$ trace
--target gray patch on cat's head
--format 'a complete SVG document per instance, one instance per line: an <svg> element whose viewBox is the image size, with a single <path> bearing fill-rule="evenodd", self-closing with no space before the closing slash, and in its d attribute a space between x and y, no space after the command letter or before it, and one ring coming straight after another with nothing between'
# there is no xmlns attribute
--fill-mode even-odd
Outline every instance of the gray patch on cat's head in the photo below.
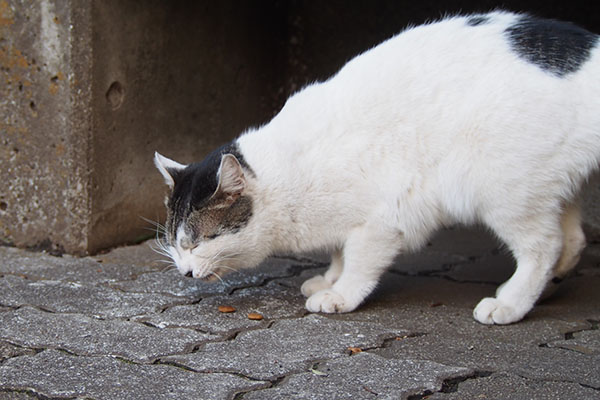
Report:
<svg viewBox="0 0 600 400"><path fill-rule="evenodd" d="M230 205L224 205L224 201L217 198L212 200L204 206L192 210L184 223L186 233L190 236L193 242L212 240L224 234L233 234L237 232L248 224L253 213L253 203L250 196L240 196Z"/></svg>
<svg viewBox="0 0 600 400"><path fill-rule="evenodd" d="M174 247L178 231L182 226L186 235L192 243L213 239L227 233L235 233L248 224L252 214L252 198L243 190L245 181L242 165L248 173L252 173L234 142L224 146L210 153L202 162L191 164L175 171L169 170L174 182L170 196L167 202L166 241Z"/></svg>
<svg viewBox="0 0 600 400"><path fill-rule="evenodd" d="M468 26L472 26L473 27L486 24L490 22L490 17L486 15L474 15L470 17L469 17L466 22Z"/></svg>
<svg viewBox="0 0 600 400"><path fill-rule="evenodd" d="M592 49L597 45L599 36L573 24L559 21L538 18L528 15L522 15L515 24L506 29L506 34L512 49L518 56L539 67L543 70L551 73L558 77L562 77L570 73L576 72L590 57Z"/></svg>

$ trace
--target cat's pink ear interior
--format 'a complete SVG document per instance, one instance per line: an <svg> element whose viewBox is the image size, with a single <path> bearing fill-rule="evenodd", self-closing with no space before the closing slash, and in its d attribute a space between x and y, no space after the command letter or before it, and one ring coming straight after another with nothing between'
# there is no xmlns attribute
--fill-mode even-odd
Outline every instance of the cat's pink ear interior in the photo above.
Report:
<svg viewBox="0 0 600 400"><path fill-rule="evenodd" d="M235 200L243 191L246 186L246 180L241 165L235 156L231 154L225 154L222 158L218 173L219 182L218 184L217 193L222 193L228 200Z"/></svg>
<svg viewBox="0 0 600 400"><path fill-rule="evenodd" d="M176 162L168 158L163 156L157 152L155 152L154 162L156 167L163 176L167 184L170 188L174 188L174 179L173 177L176 172L182 170L187 166Z"/></svg>

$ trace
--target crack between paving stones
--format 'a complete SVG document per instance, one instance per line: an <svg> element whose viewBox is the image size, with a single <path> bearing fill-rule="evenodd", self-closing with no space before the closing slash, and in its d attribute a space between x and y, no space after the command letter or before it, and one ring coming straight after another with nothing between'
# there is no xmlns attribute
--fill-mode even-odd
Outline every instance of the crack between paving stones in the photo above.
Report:
<svg viewBox="0 0 600 400"><path fill-rule="evenodd" d="M577 382L580 386L600 392L600 388L598 387L596 387L589 385Z"/></svg>
<svg viewBox="0 0 600 400"><path fill-rule="evenodd" d="M600 321L592 319L585 319L590 325L590 327L586 328L577 329L572 331L565 332L563 336L563 340L568 341L574 339L574 335L582 332L598 330L599 328ZM537 346L543 348L551 348L574 352L580 354L586 354L574 349L557 346L556 347L550 346L550 344L559 340L553 340L553 341L542 343Z"/></svg>
<svg viewBox="0 0 600 400"><path fill-rule="evenodd" d="M508 370L504 372L512 373L519 377L530 381L543 382L550 382L562 384L567 383L571 384L575 384L600 392L600 386L597 387L572 380L553 379L549 378L540 378L528 376Z"/></svg>
<svg viewBox="0 0 600 400"><path fill-rule="evenodd" d="M44 348L35 348L17 344L9 340L0 338L1 341L10 345L17 348L22 349L33 352L33 356L34 355L36 355L48 349ZM17 354L7 357L3 359L0 359L0 365L11 359L12 359L25 356L31 356L32 354L29 354L26 353L22 354Z"/></svg>
<svg viewBox="0 0 600 400"><path fill-rule="evenodd" d="M166 305L161 308L159 308L157 314L161 314L172 308L185 305L194 305L198 304L203 301L206 297L212 297L212 295L208 295L191 301L191 302L186 303L182 303L170 304ZM140 316L144 316L148 314L143 314L141 315L137 315Z"/></svg>
<svg viewBox="0 0 600 400"><path fill-rule="evenodd" d="M281 279L285 279L292 278L298 276L302 272L291 271L290 274L276 277L267 277L263 279L260 283L254 285L250 284L245 286L237 287L232 288L231 290L226 293L229 297L239 291L254 288L259 288L267 286L269 283L274 282ZM293 269L293 265L291 268Z"/></svg>
<svg viewBox="0 0 600 400"><path fill-rule="evenodd" d="M274 383L281 381L287 377L287 375L273 379L260 379L245 375L237 371L229 370L221 370L199 371L178 362L170 360L165 361L159 360L155 360L151 365L161 365L178 368L188 372L191 372L197 374L221 374L235 376L251 382L265 382L269 385L261 388L252 389L245 391L241 391L233 394L233 399L242 398L237 396L242 396L247 393L273 387Z"/></svg>
<svg viewBox="0 0 600 400"><path fill-rule="evenodd" d="M22 307L23 307L23 305L15 306L6 305L2 303L0 303L0 307L6 308L9 309L13 311L17 310Z"/></svg>
<svg viewBox="0 0 600 400"><path fill-rule="evenodd" d="M0 393L7 393L26 394L40 400L72 400L79 399L94 400L89 397L59 397L47 396L29 388L23 389L0 389Z"/></svg>
<svg viewBox="0 0 600 400"><path fill-rule="evenodd" d="M302 363L307 367L290 371L284 375L269 379L254 379L238 373L237 374L247 379L259 381L267 381L271 383L271 385L267 387L254 389L242 392L236 393L233 400L242 400L246 394L271 388L275 388L293 376L310 372L321 375L320 373L327 375L327 373L323 372L318 369L321 364L345 358L353 357L351 350L344 350L337 356L329 358L308 360ZM382 337L380 344L369 347L361 348L361 352L365 352L384 348L388 342L398 339L398 335L393 335L393 337ZM420 337L427 334L419 332L403 336L401 338ZM370 391L367 387L364 387L365 390ZM314 371L319 371L318 373Z"/></svg>
<svg viewBox="0 0 600 400"><path fill-rule="evenodd" d="M437 278L447 280L455 283L464 284L470 284L493 285L498 285L497 282L482 281L476 280L460 279L454 278L448 275L445 275L445 273L449 272L455 267L461 265L466 265L463 263L458 264L446 264L451 267L447 269L412 272L399 271L391 269L388 272L401 276L406 277L416 277L433 278Z"/></svg>
<svg viewBox="0 0 600 400"><path fill-rule="evenodd" d="M476 370L473 372L465 375L444 379L442 382L440 390L435 391L429 390L425 390L419 393L407 396L407 400L420 400L425 399L435 393L454 393L458 391L460 384L466 381L488 377L492 375L495 371L480 370Z"/></svg>

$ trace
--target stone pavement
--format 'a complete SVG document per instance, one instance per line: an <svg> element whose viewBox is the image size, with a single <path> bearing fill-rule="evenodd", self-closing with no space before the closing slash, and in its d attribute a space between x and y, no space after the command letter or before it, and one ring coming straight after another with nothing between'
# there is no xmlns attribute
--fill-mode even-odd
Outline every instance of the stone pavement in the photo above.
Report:
<svg viewBox="0 0 600 400"><path fill-rule="evenodd" d="M299 288L302 282L325 268L319 258L273 258L257 269L228 275L224 284L203 282L183 277L157 259L147 243L88 258L58 257L5 247L0 248L0 399L402 399L600 399L600 245L589 245L575 275L565 281L552 297L538 305L523 322L508 326L484 326L472 320L472 308L512 273L512 261L494 240L480 231L447 230L435 237L430 245L419 253L401 257L369 300L355 312L343 315L307 314ZM234 313L221 313L218 306L234 306ZM248 319L248 313L260 313L262 320Z"/></svg>

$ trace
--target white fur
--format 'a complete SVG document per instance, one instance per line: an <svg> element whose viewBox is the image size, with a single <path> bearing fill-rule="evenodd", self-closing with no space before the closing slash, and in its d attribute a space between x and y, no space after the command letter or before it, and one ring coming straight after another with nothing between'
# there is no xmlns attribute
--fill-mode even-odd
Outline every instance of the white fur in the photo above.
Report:
<svg viewBox="0 0 600 400"><path fill-rule="evenodd" d="M170 188L174 188L174 181L171 175L168 171L168 169L175 170L175 171L180 170L185 168L185 165L176 162L163 156L157 152L155 152L154 163L157 168L163 176L165 182Z"/></svg>
<svg viewBox="0 0 600 400"><path fill-rule="evenodd" d="M351 60L339 73L326 82L313 84L291 97L277 116L265 126L247 132L238 139L240 150L255 174L246 176L246 189L254 201L254 215L246 228L198 247L205 258L229 248L237 254L251 254L232 267L255 264L272 253L286 251L301 252L323 247L335 253L331 268L325 276L308 280L301 289L309 297L305 306L312 312L345 312L354 310L375 287L380 277L398 254L419 248L435 230L444 225L482 223L489 227L512 251L519 265L513 277L500 288L495 297L483 299L473 313L480 323L509 323L520 320L533 306L556 270L561 276L574 266L585 242L581 230L576 195L583 181L597 167L600 155L600 51L594 48L591 58L577 71L561 79L522 59L511 50L503 32L518 17L509 13L490 13L491 23L469 28L461 16L408 30Z"/></svg>

